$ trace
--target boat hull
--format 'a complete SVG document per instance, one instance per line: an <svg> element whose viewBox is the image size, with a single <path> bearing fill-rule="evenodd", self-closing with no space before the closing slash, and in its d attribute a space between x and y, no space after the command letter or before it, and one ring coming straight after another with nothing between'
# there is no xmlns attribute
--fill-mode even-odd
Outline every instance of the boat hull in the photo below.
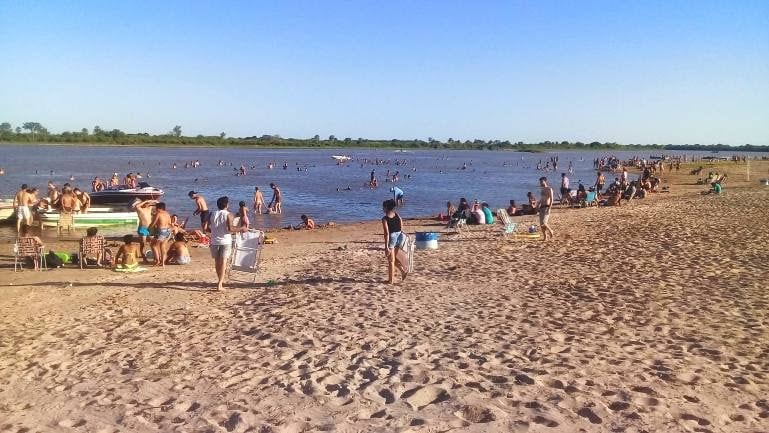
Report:
<svg viewBox="0 0 769 433"><path fill-rule="evenodd" d="M138 225L138 216L133 212L93 212L91 213L74 215L74 227L78 228L96 226L123 225ZM57 227L59 219L59 213L52 212L39 214L40 222L43 227Z"/></svg>
<svg viewBox="0 0 769 433"><path fill-rule="evenodd" d="M137 198L141 200L154 200L158 199L163 195L162 191L157 192L137 193L114 191L116 192L107 191L103 191L105 192L91 193L91 204L129 204Z"/></svg>

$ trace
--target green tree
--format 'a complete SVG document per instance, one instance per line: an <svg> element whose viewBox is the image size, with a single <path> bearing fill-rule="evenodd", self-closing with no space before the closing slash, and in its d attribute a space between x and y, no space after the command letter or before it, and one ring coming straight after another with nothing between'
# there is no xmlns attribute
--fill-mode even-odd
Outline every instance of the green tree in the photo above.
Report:
<svg viewBox="0 0 769 433"><path fill-rule="evenodd" d="M335 134L334 136L333 134L329 136L328 141L332 141L335 142L336 140Z"/></svg>
<svg viewBox="0 0 769 433"><path fill-rule="evenodd" d="M22 128L20 127L16 127L15 129L15 133L17 134L21 134L22 130Z"/></svg>
<svg viewBox="0 0 769 433"><path fill-rule="evenodd" d="M99 136L104 134L104 132L100 126L96 125L93 129L93 135Z"/></svg>
<svg viewBox="0 0 769 433"><path fill-rule="evenodd" d="M0 123L0 133L8 133L12 132L12 128L11 124L7 122L2 122L4 123Z"/></svg>
<svg viewBox="0 0 769 433"><path fill-rule="evenodd" d="M84 136L88 136L89 132L87 128L82 128L81 130L81 134Z"/></svg>
<svg viewBox="0 0 769 433"><path fill-rule="evenodd" d="M173 127L172 131L172 135L176 137L180 137L182 133L182 127L179 125L177 125Z"/></svg>
<svg viewBox="0 0 769 433"><path fill-rule="evenodd" d="M222 140L226 137L226 133L225 132L221 132L219 135L220 139L222 139Z"/></svg>

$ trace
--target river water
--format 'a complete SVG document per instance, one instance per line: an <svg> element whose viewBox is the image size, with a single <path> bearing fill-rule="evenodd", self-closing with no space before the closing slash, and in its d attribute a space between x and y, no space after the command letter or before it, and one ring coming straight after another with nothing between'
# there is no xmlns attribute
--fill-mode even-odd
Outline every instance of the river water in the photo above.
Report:
<svg viewBox="0 0 769 433"><path fill-rule="evenodd" d="M319 223L370 220L381 218L381 201L393 196L388 190L393 184L385 181L385 174L401 173L397 186L405 191L406 204L399 212L404 217L432 215L445 210L447 201L458 202L459 196L488 202L492 208L505 207L511 198L524 203L527 191L538 193L537 178L546 174L557 189L560 175L572 163L573 173L569 176L574 187L580 179L588 185L594 182L593 158L612 155L625 159L635 155L648 158L650 152L587 152L527 153L495 151L440 150L417 150L405 152L376 149L321 149L174 148L50 146L46 145L0 146L0 165L7 173L0 177L0 197L11 197L22 183L38 187L44 196L49 179L61 186L65 181L88 191L94 175L107 180L116 171L122 179L127 172L141 173L145 181L166 191L164 198L170 212L178 214L182 219L191 216L195 204L186 196L189 190L199 191L214 209L216 197L227 195L230 199L230 210L236 211L239 199L251 203L254 187L259 186L268 202L271 196L269 182L276 182L284 194L283 215L253 215L250 220L259 228L273 228L298 223L300 214L308 214ZM558 154L559 172L544 173L535 169L538 163ZM331 155L351 155L354 159L349 164L337 165ZM102 228L107 235L131 232L130 227ZM371 189L367 185L372 168L380 184L379 188ZM185 162L200 160L199 168L185 168ZM247 166L246 176L235 176L240 165ZM686 155L705 156L706 152L685 152ZM194 227L198 225L198 218L191 218ZM685 154L681 152L665 152L669 155ZM386 161L376 166L375 160ZM266 168L271 161L275 168ZM289 167L283 170L284 161Z"/></svg>

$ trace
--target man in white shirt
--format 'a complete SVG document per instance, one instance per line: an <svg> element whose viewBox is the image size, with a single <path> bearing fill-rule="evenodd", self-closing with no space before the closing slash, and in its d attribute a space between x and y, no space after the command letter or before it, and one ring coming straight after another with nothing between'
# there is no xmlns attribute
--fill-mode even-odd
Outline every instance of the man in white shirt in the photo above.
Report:
<svg viewBox="0 0 769 433"><path fill-rule="evenodd" d="M217 290L224 290L223 283L225 275L225 265L231 253L233 241L232 233L248 231L248 227L236 227L233 221L234 217L228 210L228 197L224 196L217 199L217 211L209 215L208 228L211 234L210 247L212 256L215 260L215 268L218 280Z"/></svg>

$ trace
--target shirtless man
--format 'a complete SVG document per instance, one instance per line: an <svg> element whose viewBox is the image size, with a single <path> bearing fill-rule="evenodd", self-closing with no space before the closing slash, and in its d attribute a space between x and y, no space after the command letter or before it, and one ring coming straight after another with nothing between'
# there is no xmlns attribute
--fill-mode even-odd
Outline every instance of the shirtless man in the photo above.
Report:
<svg viewBox="0 0 769 433"><path fill-rule="evenodd" d="M112 177L110 179L108 185L108 187L115 187L119 185L118 173L114 173Z"/></svg>
<svg viewBox="0 0 769 433"><path fill-rule="evenodd" d="M542 229L543 241L546 241L552 238L554 234L549 225L549 221L550 213L553 202L554 193L552 188L548 185L546 177L541 177L539 181L542 188L541 197L539 204L539 216L540 226Z"/></svg>
<svg viewBox="0 0 769 433"><path fill-rule="evenodd" d="M74 193L76 197L80 203L80 210L83 214L87 213L91 203L91 199L89 194L83 191L78 188L74 188Z"/></svg>
<svg viewBox="0 0 769 433"><path fill-rule="evenodd" d="M48 199L49 197L51 203L55 205L58 200L60 195L58 190L55 184L51 181L49 181L47 185L48 191Z"/></svg>
<svg viewBox="0 0 769 433"><path fill-rule="evenodd" d="M209 215L210 215L207 204L204 198L198 193L194 191L189 191L188 195L190 199L194 200L196 205L196 209L193 213L193 215L199 215L201 223L201 229L203 232L207 231L209 220Z"/></svg>
<svg viewBox="0 0 769 433"><path fill-rule="evenodd" d="M156 204L156 213L149 227L155 231L155 239L152 245L153 256L155 259L155 266L160 266L165 267L169 245L169 241L172 236L172 230L171 215L167 212L165 203L161 202Z"/></svg>
<svg viewBox="0 0 769 433"><path fill-rule="evenodd" d="M140 250L146 264L146 256L144 255L145 247L149 233L149 226L152 220L152 206L159 202L155 200L148 200L142 201L138 198L133 201L132 207L136 211L139 221L137 232L140 237Z"/></svg>
<svg viewBox="0 0 769 433"><path fill-rule="evenodd" d="M262 209L264 205L264 199L263 194L259 189L258 187L255 187L254 197L253 198L254 206L253 208L255 212L258 212L258 214L262 214Z"/></svg>
<svg viewBox="0 0 769 433"><path fill-rule="evenodd" d="M31 209L27 206L28 198L28 184L22 184L20 190L15 194L13 205L15 210L17 222L17 233L21 231L22 224L31 225Z"/></svg>
<svg viewBox="0 0 769 433"><path fill-rule="evenodd" d="M275 213L282 214L282 204L281 206L282 198L282 194L280 190L276 184L270 182L270 186L273 190L273 196L269 207L273 208Z"/></svg>
<svg viewBox="0 0 769 433"><path fill-rule="evenodd" d="M69 187L64 187L60 200L60 208L62 212L70 213L74 212L79 209L79 202L75 195Z"/></svg>

